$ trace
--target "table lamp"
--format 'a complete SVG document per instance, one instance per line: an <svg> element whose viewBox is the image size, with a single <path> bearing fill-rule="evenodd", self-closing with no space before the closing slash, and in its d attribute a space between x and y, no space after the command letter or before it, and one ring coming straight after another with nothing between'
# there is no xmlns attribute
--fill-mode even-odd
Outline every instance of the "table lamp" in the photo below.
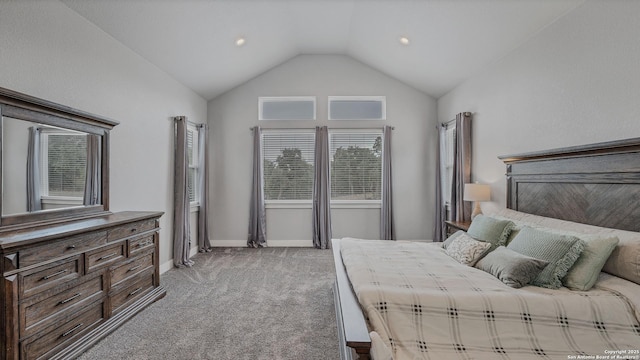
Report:
<svg viewBox="0 0 640 360"><path fill-rule="evenodd" d="M464 184L464 192L463 201L474 201L475 203L471 217L472 220L478 215L482 213L480 206L481 201L490 201L490 185L486 184L470 183Z"/></svg>

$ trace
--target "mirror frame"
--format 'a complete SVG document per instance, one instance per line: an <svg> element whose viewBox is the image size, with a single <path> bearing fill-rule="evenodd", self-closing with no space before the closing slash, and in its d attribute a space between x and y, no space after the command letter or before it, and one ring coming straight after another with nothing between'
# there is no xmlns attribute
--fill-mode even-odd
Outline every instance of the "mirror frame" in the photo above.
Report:
<svg viewBox="0 0 640 360"><path fill-rule="evenodd" d="M3 122L5 117L75 130L102 136L101 167L102 178L101 183L102 204L62 209L54 209L40 212L6 215L2 214L2 196L0 196L0 232L11 229L43 225L58 222L91 217L109 213L109 131L115 126L119 124L117 121L62 105L14 91L0 87L0 139L0 190L3 184L2 147Z"/></svg>

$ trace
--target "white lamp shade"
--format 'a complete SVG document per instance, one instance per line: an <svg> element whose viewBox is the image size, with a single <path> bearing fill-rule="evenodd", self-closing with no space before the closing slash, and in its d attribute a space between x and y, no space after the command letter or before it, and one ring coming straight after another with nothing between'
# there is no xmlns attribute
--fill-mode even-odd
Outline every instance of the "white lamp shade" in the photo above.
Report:
<svg viewBox="0 0 640 360"><path fill-rule="evenodd" d="M491 196L490 191L490 185L484 184L469 183L464 185L464 194L463 201L489 201Z"/></svg>

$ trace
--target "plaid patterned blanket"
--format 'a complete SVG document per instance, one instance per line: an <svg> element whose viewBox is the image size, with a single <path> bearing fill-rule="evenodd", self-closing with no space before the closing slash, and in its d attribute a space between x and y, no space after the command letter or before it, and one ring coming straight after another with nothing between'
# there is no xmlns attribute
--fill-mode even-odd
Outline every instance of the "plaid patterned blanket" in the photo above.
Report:
<svg viewBox="0 0 640 360"><path fill-rule="evenodd" d="M628 359L640 359L634 351L640 350L640 324L635 315L633 305L619 292L597 288L586 292L570 291L566 289L552 290L529 286L519 289L510 288L488 273L459 263L447 255L442 248L426 243L407 243L350 239L342 239L340 243L342 258L352 285L372 329L377 333L396 360L419 359L587 359L610 355L615 351L627 351Z"/></svg>

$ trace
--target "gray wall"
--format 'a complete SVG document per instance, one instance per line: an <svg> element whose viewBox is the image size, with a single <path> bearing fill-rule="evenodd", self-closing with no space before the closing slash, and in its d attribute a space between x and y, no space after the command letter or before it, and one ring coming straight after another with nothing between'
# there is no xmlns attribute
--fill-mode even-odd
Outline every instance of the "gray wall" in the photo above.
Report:
<svg viewBox="0 0 640 360"><path fill-rule="evenodd" d="M334 55L301 55L210 101L208 107L208 119L211 130L211 182L212 238L215 244L244 244L247 234L251 177L251 126L286 128L301 127L309 128L320 125L332 127L381 127L385 124L395 126L393 137L394 202L398 239L431 239L433 198L433 153L435 146L436 103L433 98L346 56ZM384 95L387 99L387 120L374 122L340 122L327 120L327 97L331 95ZM258 96L304 96L317 96L317 120L304 122L268 121L258 122ZM293 245L295 240L305 240L296 244L311 244L311 209L267 209L267 238L273 241L284 240ZM368 238L379 238L379 209L335 209L332 213L334 237L350 236Z"/></svg>
<svg viewBox="0 0 640 360"><path fill-rule="evenodd" d="M207 104L205 100L118 42L58 1L4 1L0 7L0 86L118 120L120 124L113 130L111 140L111 211L142 210L165 211L161 224L160 264L168 264L172 256L171 240L173 209L173 125L172 116L184 115L194 122L205 122Z"/></svg>
<svg viewBox="0 0 640 360"><path fill-rule="evenodd" d="M438 117L441 122L450 119L458 112L471 111L474 115L473 124L474 180L491 184L493 205L504 207L506 202L505 166L496 156L501 155L635 137L640 137L640 43L638 39L640 32L640 1L588 1L544 30L497 63L459 86L438 100Z"/></svg>
<svg viewBox="0 0 640 360"><path fill-rule="evenodd" d="M3 117L2 120L3 139L2 144L2 156L4 156L2 178L3 193L2 210L2 214L18 214L27 212L27 187L26 164L27 160L29 136L29 127L34 126L34 123L11 118Z"/></svg>

